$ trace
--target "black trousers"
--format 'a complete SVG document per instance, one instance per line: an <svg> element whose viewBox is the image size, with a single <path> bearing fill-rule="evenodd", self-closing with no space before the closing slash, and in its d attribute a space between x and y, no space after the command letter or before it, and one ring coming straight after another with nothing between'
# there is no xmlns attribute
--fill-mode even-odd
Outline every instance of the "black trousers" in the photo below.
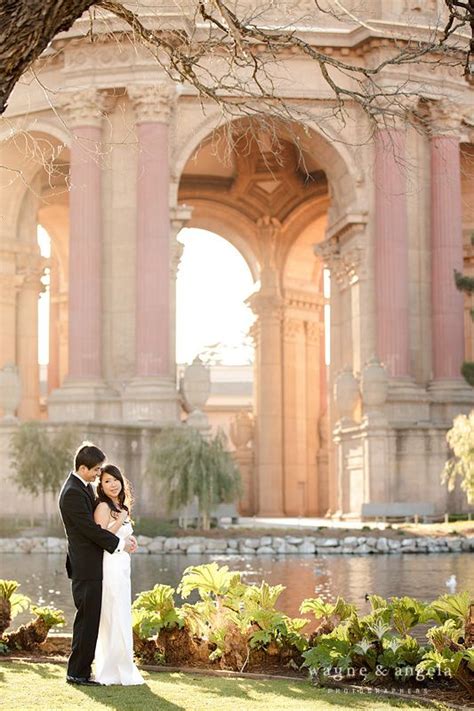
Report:
<svg viewBox="0 0 474 711"><path fill-rule="evenodd" d="M72 650L68 662L67 675L76 677L89 678L91 671L91 666L94 658L99 626L102 596L102 580L72 580L72 591L74 603L77 611L74 620L72 640Z"/></svg>

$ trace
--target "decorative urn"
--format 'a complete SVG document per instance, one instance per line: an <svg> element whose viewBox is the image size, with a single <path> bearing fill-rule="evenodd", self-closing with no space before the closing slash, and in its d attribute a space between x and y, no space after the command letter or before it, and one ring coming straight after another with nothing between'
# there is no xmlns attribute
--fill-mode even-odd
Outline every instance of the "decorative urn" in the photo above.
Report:
<svg viewBox="0 0 474 711"><path fill-rule="evenodd" d="M351 369L348 365L344 370L340 371L336 377L334 385L334 396L336 403L340 420L353 420L353 413L359 398L359 384Z"/></svg>
<svg viewBox="0 0 474 711"><path fill-rule="evenodd" d="M388 377L386 369L376 357L372 356L364 367L361 376L361 386L362 400L365 408L369 411L378 411L386 401L388 390Z"/></svg>
<svg viewBox="0 0 474 711"><path fill-rule="evenodd" d="M4 412L3 422L16 422L15 412L20 403L21 397L21 383L17 368L14 364L8 363L0 371L0 406Z"/></svg>

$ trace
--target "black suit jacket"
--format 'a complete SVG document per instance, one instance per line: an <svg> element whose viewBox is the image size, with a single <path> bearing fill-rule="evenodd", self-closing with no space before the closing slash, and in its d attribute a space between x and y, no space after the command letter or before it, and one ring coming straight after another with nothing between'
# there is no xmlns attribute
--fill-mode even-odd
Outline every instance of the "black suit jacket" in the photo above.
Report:
<svg viewBox="0 0 474 711"><path fill-rule="evenodd" d="M116 535L100 527L93 519L94 503L93 498L86 487L72 472L61 489L59 500L59 507L68 542L68 550L66 562L68 577L77 580L102 580L102 573L103 551L114 552L118 545L119 539Z"/></svg>

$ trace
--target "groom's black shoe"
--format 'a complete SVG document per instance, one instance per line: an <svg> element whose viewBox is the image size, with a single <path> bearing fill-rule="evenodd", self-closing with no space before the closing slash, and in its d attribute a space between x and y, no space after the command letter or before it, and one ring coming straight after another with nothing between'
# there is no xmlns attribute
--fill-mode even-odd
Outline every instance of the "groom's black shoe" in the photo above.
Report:
<svg viewBox="0 0 474 711"><path fill-rule="evenodd" d="M95 686L101 686L102 684L90 678L81 677L67 676L66 679L67 683L72 684L78 685Z"/></svg>

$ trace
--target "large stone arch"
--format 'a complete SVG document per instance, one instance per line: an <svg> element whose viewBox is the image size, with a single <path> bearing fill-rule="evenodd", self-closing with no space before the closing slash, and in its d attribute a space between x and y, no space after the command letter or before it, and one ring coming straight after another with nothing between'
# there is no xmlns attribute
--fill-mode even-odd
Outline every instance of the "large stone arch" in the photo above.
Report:
<svg viewBox="0 0 474 711"><path fill-rule="evenodd" d="M322 289L323 259L314 253L313 244L326 241L328 219L348 220L358 202L357 171L347 147L334 144L314 130L306 131L301 127L282 129L279 135L281 152L276 157L263 145L260 154L252 145L252 140L239 152L239 136L226 164L222 163L213 149L212 118L194 127L193 136L181 141L176 152L175 173L177 201L193 207L193 213L188 225L207 228L229 240L245 258L255 277L260 277L260 290L249 300L258 318L255 328L256 357L255 378L256 455L257 464L253 479L254 489L243 498L256 502L256 509L245 513L301 515L322 515L329 508L328 492L327 435L321 435L322 419L327 412L324 355L324 299ZM298 261L305 266L299 278L291 279L292 268Z"/></svg>
<svg viewBox="0 0 474 711"><path fill-rule="evenodd" d="M350 145L350 140L344 141L344 134L326 122L323 131L318 124L318 117L313 118L305 124L294 122L285 126L279 123L278 130L282 137L289 137L293 140L297 140L302 149L311 154L318 153L318 161L326 174L331 188L333 206L331 222L335 222L350 212L364 212L367 208L361 187L364 181L363 174ZM186 165L203 143L222 128L222 117L217 109L196 125L192 125L192 131L177 137L177 142L173 157L174 169L173 174L176 186L178 185ZM228 123L234 123L241 120L237 118Z"/></svg>
<svg viewBox="0 0 474 711"><path fill-rule="evenodd" d="M38 362L36 357L38 336L37 302L43 287L41 278L47 266L50 270L50 283L55 303L52 313L52 322L59 331L59 314L54 314L54 308L59 309L59 292L67 293L69 215L68 210L69 195L66 175L69 161L69 133L53 121L33 117L26 121L14 124L1 133L3 140L0 144L1 163L7 167L2 176L7 184L3 186L1 240L3 249L2 268L14 285L14 297L5 296L2 307L5 321L13 326L6 329L2 351L0 355L1 365L10 361L18 365L22 386L22 397L18 412L20 419L40 418ZM49 262L41 258L37 238L37 227L41 224L51 237L52 254ZM62 306L62 330L64 334L67 327L67 302ZM14 171L8 180L8 166L14 167ZM63 354L63 362L68 355ZM58 170L59 163L64 165Z"/></svg>

